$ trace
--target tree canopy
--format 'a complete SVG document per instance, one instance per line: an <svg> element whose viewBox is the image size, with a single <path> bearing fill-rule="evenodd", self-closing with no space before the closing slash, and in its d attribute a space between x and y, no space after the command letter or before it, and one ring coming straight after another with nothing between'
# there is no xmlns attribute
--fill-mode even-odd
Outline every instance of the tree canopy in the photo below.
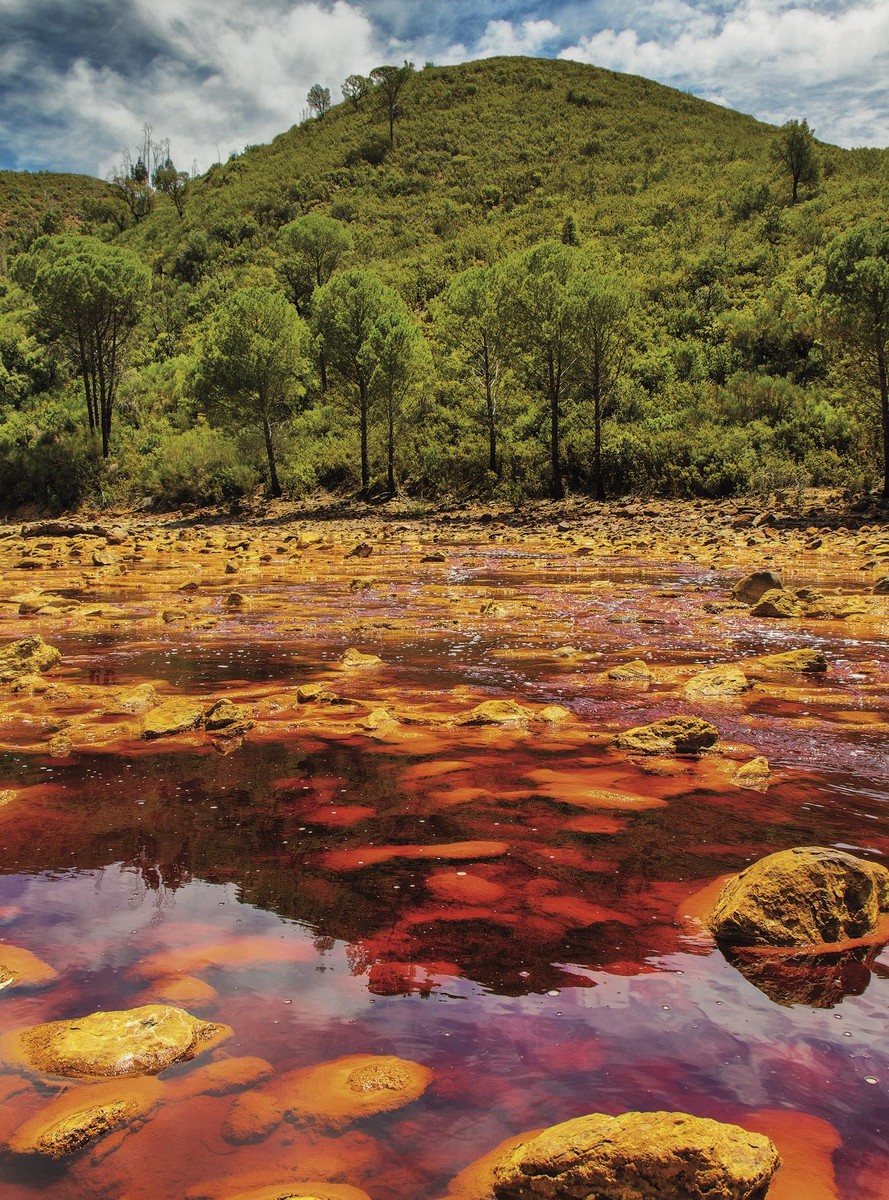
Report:
<svg viewBox="0 0 889 1200"><path fill-rule="evenodd" d="M237 428L246 423L258 425L262 431L267 458L271 494L276 497L282 495L274 444L274 424L290 415L304 395L310 370L308 329L291 304L278 292L264 287L241 288L227 298L208 322L203 339L203 352L197 362L193 376L193 391L208 411L228 425Z"/></svg>
<svg viewBox="0 0 889 1200"><path fill-rule="evenodd" d="M103 457L108 457L115 399L125 361L125 355L151 282L148 271L135 255L122 247L108 246L92 238L64 235L39 239L28 254L16 260L16 277L30 289L39 322L46 335L61 347L79 375L83 384L89 429L100 433Z"/></svg>

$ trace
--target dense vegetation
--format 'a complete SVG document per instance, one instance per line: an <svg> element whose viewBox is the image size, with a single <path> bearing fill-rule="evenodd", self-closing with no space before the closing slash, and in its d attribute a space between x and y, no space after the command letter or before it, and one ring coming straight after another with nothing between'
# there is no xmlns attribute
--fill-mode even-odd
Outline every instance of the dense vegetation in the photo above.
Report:
<svg viewBox="0 0 889 1200"><path fill-rule="evenodd" d="M192 179L175 168L166 143L152 163L126 156L110 187L57 185L53 202L41 210L28 180L77 177L0 177L0 206L19 193L0 274L0 490L7 504L71 505L85 498L177 503L227 501L261 486L295 495L320 487L419 497L633 491L717 496L813 483L865 488L882 481L889 316L889 238L879 220L889 192L889 151L843 150L814 142L804 120L779 129L645 80L567 62L513 58L417 71L393 67L346 81L343 103L331 107L321 88L309 94L315 118ZM130 266L119 292L126 301L107 423L91 422L89 374L76 327L60 318L84 307L94 330L111 312L54 295L47 263L74 263L93 280Z"/></svg>

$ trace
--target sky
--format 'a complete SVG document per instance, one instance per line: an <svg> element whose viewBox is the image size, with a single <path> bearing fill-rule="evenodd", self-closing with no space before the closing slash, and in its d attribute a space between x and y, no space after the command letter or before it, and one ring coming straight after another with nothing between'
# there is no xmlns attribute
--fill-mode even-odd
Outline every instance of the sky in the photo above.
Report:
<svg viewBox="0 0 889 1200"><path fill-rule="evenodd" d="M71 171L106 176L139 141L146 123L157 139L169 139L173 159L180 168L203 170L246 145L265 142L303 118L309 86L329 85L335 103L346 75L401 60L440 65L503 54L559 57L642 75L776 124L805 117L820 139L846 146L889 146L889 0L538 0L267 0L0 0L0 168Z"/></svg>

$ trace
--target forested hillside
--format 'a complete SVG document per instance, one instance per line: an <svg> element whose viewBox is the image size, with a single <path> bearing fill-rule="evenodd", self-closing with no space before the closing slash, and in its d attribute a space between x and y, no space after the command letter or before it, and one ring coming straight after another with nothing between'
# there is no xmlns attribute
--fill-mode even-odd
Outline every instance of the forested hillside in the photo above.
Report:
<svg viewBox="0 0 889 1200"><path fill-rule="evenodd" d="M123 502L151 497L159 504L225 501L261 487L298 496L317 487L428 498L496 495L512 499L563 491L722 495L822 483L863 489L882 484L886 340L889 335L889 233L880 221L889 193L889 151L847 151L815 142L803 122L777 129L646 80L561 61L509 58L420 71L393 67L347 82L348 98L330 108L319 88L312 119L189 180L166 144L124 156L113 186L85 188L82 203L10 216L18 176L0 176L0 224L14 227L0 284L0 486L7 506L29 502L59 507L98 497Z"/></svg>

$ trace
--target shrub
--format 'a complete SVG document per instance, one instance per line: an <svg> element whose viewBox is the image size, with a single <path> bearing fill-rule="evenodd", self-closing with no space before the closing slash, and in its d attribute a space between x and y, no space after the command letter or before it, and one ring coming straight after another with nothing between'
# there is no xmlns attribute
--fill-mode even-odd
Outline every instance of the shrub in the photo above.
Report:
<svg viewBox="0 0 889 1200"><path fill-rule="evenodd" d="M145 490L163 506L174 507L181 504L217 504L232 501L253 489L259 483L256 474L243 459L235 442L199 419L194 428L164 438L146 464L141 482Z"/></svg>

